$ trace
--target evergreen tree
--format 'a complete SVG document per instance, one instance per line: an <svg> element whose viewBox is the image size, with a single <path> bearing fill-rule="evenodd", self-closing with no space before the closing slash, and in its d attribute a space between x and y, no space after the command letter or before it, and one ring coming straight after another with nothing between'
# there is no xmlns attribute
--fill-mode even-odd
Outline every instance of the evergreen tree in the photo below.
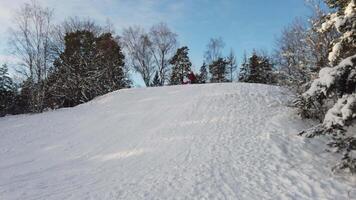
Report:
<svg viewBox="0 0 356 200"><path fill-rule="evenodd" d="M129 87L131 82L128 77L125 67L125 57L119 44L113 37L111 33L104 33L95 39L96 45L95 47L96 51L95 65L97 70L93 80L93 84L96 85L100 80L97 90L97 95L101 95L107 93L124 88Z"/></svg>
<svg viewBox="0 0 356 200"><path fill-rule="evenodd" d="M32 111L31 109L32 109L31 101L32 101L31 91L34 89L33 86L34 85L31 78L28 78L19 85L19 88L20 92L16 93L14 102L14 106L12 108L10 112L12 114L19 114L28 113Z"/></svg>
<svg viewBox="0 0 356 200"><path fill-rule="evenodd" d="M124 68L124 56L118 43L115 41L110 33L105 33L97 37L92 32L83 30L85 31L77 31L72 33L68 33L65 37L65 50L55 62L55 70L48 79L48 96L46 97L47 105L51 107L71 107L89 101L95 97L124 87L128 87L129 83Z"/></svg>
<svg viewBox="0 0 356 200"><path fill-rule="evenodd" d="M13 89L13 82L10 76L9 77L8 68L6 64L2 64L4 65L0 66L0 91L12 91Z"/></svg>
<svg viewBox="0 0 356 200"><path fill-rule="evenodd" d="M228 77L230 82L233 82L235 74L235 72L237 68L237 63L236 58L234 54L233 50L231 50L230 53L226 59L226 60L228 63L227 68L227 72L229 77Z"/></svg>
<svg viewBox="0 0 356 200"><path fill-rule="evenodd" d="M219 83L228 81L227 80L226 78L228 61L222 58L218 58L217 60L212 62L209 66L209 71L211 75L211 77L210 82L215 83Z"/></svg>
<svg viewBox="0 0 356 200"><path fill-rule="evenodd" d="M261 64L262 62L259 56L254 52L252 56L249 59L249 65L248 65L250 69L250 74L247 82L254 83L263 83L263 75L264 77L263 67Z"/></svg>
<svg viewBox="0 0 356 200"><path fill-rule="evenodd" d="M12 80L9 76L8 72L8 68L6 64L5 64L1 66L0 67L0 116L4 116L4 115L8 114L9 110L12 106L14 101L15 92L14 89L14 85Z"/></svg>
<svg viewBox="0 0 356 200"><path fill-rule="evenodd" d="M208 75L206 63L204 62L200 69L200 74L198 75L198 79L199 83L203 83L202 84L206 83L208 79Z"/></svg>
<svg viewBox="0 0 356 200"><path fill-rule="evenodd" d="M192 65L189 58L188 53L189 50L188 47L184 46L184 47L177 49L177 51L170 61L170 64L173 65L172 70L172 72L170 82L171 85L176 85L183 84L184 78L185 77L186 77L191 70L191 67Z"/></svg>
<svg viewBox="0 0 356 200"><path fill-rule="evenodd" d="M248 77L250 72L249 70L250 70L248 61L246 53L244 53L243 61L241 66L240 68L238 80L240 82L246 82L248 81Z"/></svg>
<svg viewBox="0 0 356 200"><path fill-rule="evenodd" d="M243 82L256 83L271 84L275 82L273 72L273 65L268 57L266 56L259 55L255 52L253 52L253 55L248 59L247 63L245 59L239 76L239 81Z"/></svg>
<svg viewBox="0 0 356 200"><path fill-rule="evenodd" d="M315 127L301 133L311 137L323 134L333 134L333 140L329 145L336 148L340 152L344 153L343 159L335 169L344 169L356 174L356 157L351 152L356 150L356 137L355 133L351 131L347 131L347 126L353 125L356 114L356 9L355 0L328 0L327 2L330 8L334 8L335 12L326 16L325 23L320 27L320 32L331 31L335 28L339 33L339 37L333 42L334 46L329 55L329 59L331 67L325 67L320 70L319 77L312 82L309 89L304 93L296 103L299 107L301 116L305 118L316 118L323 122Z"/></svg>

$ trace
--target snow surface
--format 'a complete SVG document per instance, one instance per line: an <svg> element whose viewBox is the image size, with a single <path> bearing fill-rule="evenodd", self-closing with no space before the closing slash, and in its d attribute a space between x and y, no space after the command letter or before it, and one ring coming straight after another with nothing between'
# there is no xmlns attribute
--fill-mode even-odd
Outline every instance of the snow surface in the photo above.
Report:
<svg viewBox="0 0 356 200"><path fill-rule="evenodd" d="M331 154L324 151L324 142L317 139L310 140L297 136L298 131L310 127L299 119L292 108L285 106L290 99L290 94L281 88L254 84L205 84L156 88L123 90L106 95L86 104L73 108L33 115L10 116L0 119L0 199L8 200L17 199L35 200L90 199L253 199L259 200L264 199L356 199L355 180L347 180L331 173L332 159Z"/></svg>
<svg viewBox="0 0 356 200"><path fill-rule="evenodd" d="M355 115L353 111L355 107L356 103L356 94L348 94L344 95L340 98L338 100L332 108L328 110L328 111L325 116L323 124L326 128L330 129L338 125L342 127L346 126L345 122L349 121L355 118Z"/></svg>
<svg viewBox="0 0 356 200"><path fill-rule="evenodd" d="M322 93L326 96L328 96L328 91L329 91L331 87L335 85L335 81L341 77L345 72L348 66L352 66L354 65L353 60L355 60L356 59L356 55L343 59L337 66L331 67L325 67L320 70L319 74L319 78L315 79L312 83L310 88L303 94L306 96L314 96Z"/></svg>

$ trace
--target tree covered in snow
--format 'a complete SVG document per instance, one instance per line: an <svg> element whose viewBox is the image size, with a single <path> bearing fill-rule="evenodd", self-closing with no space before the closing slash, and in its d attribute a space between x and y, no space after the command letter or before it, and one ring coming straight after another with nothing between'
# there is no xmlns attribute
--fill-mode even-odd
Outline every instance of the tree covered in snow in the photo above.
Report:
<svg viewBox="0 0 356 200"><path fill-rule="evenodd" d="M8 113L10 109L14 102L15 93L14 88L15 90L14 84L11 78L8 73L8 68L6 64L5 64L1 66L0 67L0 116L2 116Z"/></svg>
<svg viewBox="0 0 356 200"><path fill-rule="evenodd" d="M172 66L172 71L170 80L170 84L173 85L178 85L183 84L184 80L184 76L185 78L191 70L192 63L191 62L188 55L189 48L185 46L178 49L177 50L175 55L171 58L170 63L173 67Z"/></svg>
<svg viewBox="0 0 356 200"><path fill-rule="evenodd" d="M299 93L302 93L309 82L316 77L321 68L329 66L328 58L329 50L332 46L332 41L339 35L335 30L322 32L318 29L325 20L324 18L326 10L320 3L319 1L307 0L308 4L312 11L312 13L307 22L299 18L295 20L288 26L284 28L280 36L276 42L276 48L274 56L274 60L277 66L279 76L278 79L278 84L285 85L295 90Z"/></svg>
<svg viewBox="0 0 356 200"><path fill-rule="evenodd" d="M285 28L284 29L280 37L277 41L277 47L275 57L275 59L278 65L280 73L284 75L286 78L279 80L283 85L294 86L299 86L306 83L311 80L311 74L309 58L308 53L309 49L307 43L307 29L305 24L300 20L295 20L292 24Z"/></svg>
<svg viewBox="0 0 356 200"><path fill-rule="evenodd" d="M0 66L0 91L9 91L13 90L13 82L10 76L9 75L8 70L8 66L6 64L2 64L4 65Z"/></svg>
<svg viewBox="0 0 356 200"><path fill-rule="evenodd" d="M323 122L315 127L302 133L310 137L322 134L332 134L335 140L329 145L338 149L338 151L343 153L343 157L342 161L336 168L343 169L356 173L356 158L352 151L356 151L356 142L355 133L346 127L353 125L356 114L356 11L355 0L328 0L327 3L330 7L335 9L335 12L325 16L325 21L322 25L319 31L323 32L335 29L339 32L339 36L333 42L333 47L328 57L331 67L325 67L320 70L319 77L312 82L310 88L302 95L300 99L296 102L300 109L300 114L306 118L316 118Z"/></svg>

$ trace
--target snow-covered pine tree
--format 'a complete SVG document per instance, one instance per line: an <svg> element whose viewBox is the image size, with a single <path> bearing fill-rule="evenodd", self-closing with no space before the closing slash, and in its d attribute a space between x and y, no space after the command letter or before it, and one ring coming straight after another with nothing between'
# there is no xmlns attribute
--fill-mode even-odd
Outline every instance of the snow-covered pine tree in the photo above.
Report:
<svg viewBox="0 0 356 200"><path fill-rule="evenodd" d="M10 76L9 77L8 68L6 64L2 64L4 65L0 66L0 91L9 91L13 90L13 82Z"/></svg>
<svg viewBox="0 0 356 200"><path fill-rule="evenodd" d="M8 73L8 68L6 64L0 66L0 116L3 116L7 114L9 109L13 103L15 94L14 88L15 88L12 80Z"/></svg>
<svg viewBox="0 0 356 200"><path fill-rule="evenodd" d="M173 65L172 70L172 72L170 80L170 84L173 85L178 85L183 84L184 77L186 77L191 70L192 63L191 62L188 55L189 48L185 46L180 48L178 48L176 53L172 58L170 61L170 64Z"/></svg>
<svg viewBox="0 0 356 200"><path fill-rule="evenodd" d="M310 81L312 75L310 71L311 66L314 66L309 59L311 51L311 47L308 47L307 38L308 33L306 24L302 20L297 19L292 23L283 29L280 37L276 42L277 47L276 54L274 58L278 66L278 71L280 75L278 80L279 84L288 86L288 87L299 91L301 86L306 83Z"/></svg>
<svg viewBox="0 0 356 200"><path fill-rule="evenodd" d="M337 165L335 169L348 170L356 174L356 155L352 152L356 151L356 133L347 127L353 125L356 114L356 11L355 0L328 0L327 4L336 11L326 16L325 21L322 25L320 31L329 31L334 28L341 34L334 42L334 45L329 55L329 59L331 67L325 67L320 70L319 77L312 82L310 87L301 97L296 103L299 107L301 116L307 118L317 118L323 123L311 129L300 133L311 137L323 134L331 134L334 140L329 145L336 148L338 152L342 152L343 156L342 161Z"/></svg>

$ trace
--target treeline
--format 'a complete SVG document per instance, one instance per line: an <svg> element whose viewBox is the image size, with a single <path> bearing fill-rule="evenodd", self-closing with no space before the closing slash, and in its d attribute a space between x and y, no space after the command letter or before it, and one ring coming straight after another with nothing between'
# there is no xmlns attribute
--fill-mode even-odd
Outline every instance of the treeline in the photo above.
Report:
<svg viewBox="0 0 356 200"><path fill-rule="evenodd" d="M204 62L197 72L193 72L192 65L189 59L188 53L189 49L186 47L178 48L176 52L169 62L172 66L172 70L170 78L167 84L174 85L184 84L184 78L190 73L194 73L197 78L197 83L201 84L208 83L218 83L239 81L244 82L256 83L273 84L277 83L274 64L269 56L264 53L258 53L257 51L253 51L251 57L244 56L244 59L239 72L237 70L238 68L237 59L232 49L227 56L223 56L224 41L220 38L212 38L208 43L204 58Z"/></svg>
<svg viewBox="0 0 356 200"><path fill-rule="evenodd" d="M190 73L194 73L197 78L197 83L202 83L231 82L236 79L236 75L237 65L236 58L232 50L228 56L224 57L222 53L224 47L224 43L221 38L213 38L209 41L205 55L204 62L198 72L194 72L193 66L189 56L189 47L186 46L178 47L177 36L166 24L162 23L152 27L148 33L141 27L135 26L124 29L121 40L125 50L128 60L128 66L135 72L139 74L147 87L154 86L175 85L184 84L183 80Z"/></svg>
<svg viewBox="0 0 356 200"><path fill-rule="evenodd" d="M14 25L11 31L10 45L13 55L19 61L12 68L16 69L17 80L13 81L8 72L8 65L0 65L0 117L9 114L35 113L50 109L75 106L89 101L98 96L123 88L131 87L130 72L139 73L146 87L184 84L188 75L193 73L196 78L195 83L211 83L232 82L239 79L240 81L264 83L274 83L276 80L271 81L273 64L267 56L253 52L251 59L245 58L243 65L243 74L238 75L237 71L238 65L232 49L226 57L222 55L225 44L221 38L213 38L209 41L202 66L195 72L189 57L189 48L185 46L178 47L178 35L165 24L161 23L154 25L147 31L143 27L136 26L125 28L121 35L115 34L113 26L109 23L104 26L99 25L92 20L72 17L59 24L53 22L54 15L53 10L41 6L35 0L25 4L14 15Z"/></svg>

